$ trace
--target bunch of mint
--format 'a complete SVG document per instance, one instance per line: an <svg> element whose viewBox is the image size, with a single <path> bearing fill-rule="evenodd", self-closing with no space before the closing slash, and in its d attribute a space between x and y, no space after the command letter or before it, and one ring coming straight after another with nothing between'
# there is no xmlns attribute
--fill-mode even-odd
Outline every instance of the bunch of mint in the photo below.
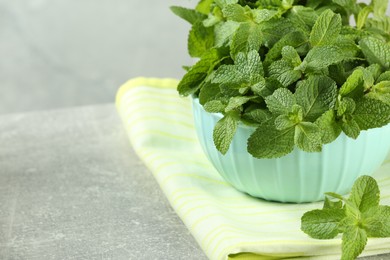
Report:
<svg viewBox="0 0 390 260"><path fill-rule="evenodd" d="M184 96L193 95L198 98L205 110L212 113L222 113L223 117L215 126L213 137L216 147L222 154L226 154L239 123L251 125L257 128L248 140L248 151L256 158L272 158L284 156L292 151L295 146L304 151L313 152L321 151L323 145L332 142L343 132L351 138L357 138L362 130L386 126L390 121L390 17L386 16L388 0L373 0L369 5L352 0L201 0L194 10L176 6L171 8L174 13L192 24L188 39L188 51L191 56L199 59L195 65L186 67L187 71L178 86L179 93ZM355 22L356 26L349 25L351 20Z"/></svg>
<svg viewBox="0 0 390 260"><path fill-rule="evenodd" d="M340 233L342 233L342 259L348 260L354 259L361 254L366 245L368 236L377 238L390 237L390 206L379 205L380 197L380 192L377 183L372 177L366 176L362 176L356 180L353 187L349 198L345 199L340 195L333 193L327 193L329 196L337 199L337 201L332 201L328 198L326 198L323 208L306 212L301 219L301 229L310 236L317 239L330 239L334 238Z"/></svg>

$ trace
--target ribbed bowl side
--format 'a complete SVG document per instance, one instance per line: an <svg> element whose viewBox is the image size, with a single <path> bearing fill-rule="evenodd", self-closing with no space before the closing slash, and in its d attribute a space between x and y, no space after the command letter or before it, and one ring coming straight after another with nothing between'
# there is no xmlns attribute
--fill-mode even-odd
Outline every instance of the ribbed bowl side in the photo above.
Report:
<svg viewBox="0 0 390 260"><path fill-rule="evenodd" d="M224 155L218 152L213 142L213 128L222 115L207 113L199 103L197 99L193 99L193 111L196 129L200 143L207 157L224 179L240 191L248 193L252 196L274 201L301 203L322 200L325 192L336 192L345 195L350 189L357 178L362 175L370 175L382 164L390 150L390 124L385 127L362 132L358 138L354 140L342 134L333 142L324 146L321 153L309 153L296 149L291 153L283 157L275 159L255 159L247 151L247 139L255 129L245 126L239 126L228 152Z"/></svg>

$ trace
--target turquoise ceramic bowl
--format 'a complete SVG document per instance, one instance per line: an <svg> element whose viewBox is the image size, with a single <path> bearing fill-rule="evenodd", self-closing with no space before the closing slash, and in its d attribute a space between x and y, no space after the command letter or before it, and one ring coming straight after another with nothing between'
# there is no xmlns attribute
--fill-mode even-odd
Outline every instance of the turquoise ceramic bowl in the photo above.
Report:
<svg viewBox="0 0 390 260"><path fill-rule="evenodd" d="M206 155L223 178L237 189L252 196L273 201L302 203L323 200L325 192L335 192L341 194L345 194L349 192L355 180L362 175L369 175L379 168L389 153L390 147L390 124L384 127L362 132L356 140L349 138L342 133L334 142L324 145L321 153L309 153L296 149L291 153L283 157L275 159L256 159L247 152L247 139L255 129L244 125L239 126L229 150L224 156L218 152L214 145L212 135L215 124L223 115L207 113L199 103L198 99L193 99L193 111L196 129L200 143Z"/></svg>

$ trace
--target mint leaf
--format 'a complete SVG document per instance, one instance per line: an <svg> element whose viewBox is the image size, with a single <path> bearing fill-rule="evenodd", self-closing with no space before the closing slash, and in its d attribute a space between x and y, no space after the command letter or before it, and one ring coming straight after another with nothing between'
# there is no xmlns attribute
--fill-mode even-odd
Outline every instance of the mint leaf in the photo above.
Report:
<svg viewBox="0 0 390 260"><path fill-rule="evenodd" d="M230 113L226 115L220 120L219 120L215 126L213 133L213 140L216 147L222 154L226 154L226 153L229 149L231 143L235 134L238 125L238 121L237 117L234 113Z"/></svg>
<svg viewBox="0 0 390 260"><path fill-rule="evenodd" d="M361 254L364 249L367 242L367 234L365 230L358 227L355 223L355 219L348 216L345 220L346 224L344 226L344 230L342 238L342 255L341 260L347 260L354 259Z"/></svg>
<svg viewBox="0 0 390 260"><path fill-rule="evenodd" d="M195 24L197 22L202 20L206 18L207 17L203 14L195 10L177 6L171 6L170 8L172 12L181 18L185 20L191 24Z"/></svg>
<svg viewBox="0 0 390 260"><path fill-rule="evenodd" d="M356 122L361 130L366 130L370 128L381 127L388 124L390 121L390 105L384 103L378 100L367 98L362 98L356 101L356 108L353 114L353 117Z"/></svg>
<svg viewBox="0 0 390 260"><path fill-rule="evenodd" d="M359 42L359 46L360 46L364 55L370 64L374 64L376 63L382 66L382 68L386 70L389 69L390 65L390 45L389 45L382 41L378 39L374 38L364 38Z"/></svg>
<svg viewBox="0 0 390 260"><path fill-rule="evenodd" d="M297 5L299 6L293 6L287 16L292 23L297 27L301 29L305 32L309 34L316 21L318 17L318 16L314 9L309 7L301 6Z"/></svg>
<svg viewBox="0 0 390 260"><path fill-rule="evenodd" d="M295 128L295 132L294 141L297 147L304 151L311 152L320 152L322 146L320 129L319 128L316 124L309 122L300 122Z"/></svg>
<svg viewBox="0 0 390 260"><path fill-rule="evenodd" d="M209 27L205 27L202 22L198 21L198 22L194 23L188 37L188 51L191 57L200 57L204 55L209 49L213 47L214 43L214 37L213 32L214 32L213 28Z"/></svg>
<svg viewBox="0 0 390 260"><path fill-rule="evenodd" d="M362 69L358 69L353 71L353 73L349 76L345 82L341 87L339 91L340 96L345 96L349 95L354 92L359 96L363 94L363 90L364 76ZM355 96L357 95L353 95L351 96Z"/></svg>
<svg viewBox="0 0 390 260"><path fill-rule="evenodd" d="M369 176L361 176L355 182L352 189L350 197L346 200L341 195L331 192L326 194L339 200L335 202L331 201L327 198L325 200L323 210L318 209L307 212L301 217L301 229L311 237L319 239L325 239L334 238L338 233L342 233L342 254L341 259L354 259L361 254L365 247L368 237L390 237L390 206L383 206L379 205L379 190L375 179Z"/></svg>
<svg viewBox="0 0 390 260"><path fill-rule="evenodd" d="M256 130L250 137L248 140L248 145L247 149L250 154L257 158L277 158L285 155L289 153L293 150L294 146L294 128L289 128L281 131L276 129L274 125L272 119L271 122L265 123L259 126Z"/></svg>
<svg viewBox="0 0 390 260"><path fill-rule="evenodd" d="M280 40L276 42L268 52L265 59L264 63L268 65L273 61L278 60L281 56L281 52L284 46L291 46L295 48L301 47L306 45L308 41L307 37L301 32L299 31L294 31L284 35Z"/></svg>
<svg viewBox="0 0 390 260"><path fill-rule="evenodd" d="M178 85L178 90L180 95L186 96L190 95L194 93L201 88L201 85L205 79L208 75L219 62L222 56L217 49L212 49L205 53L202 57L184 76Z"/></svg>
<svg viewBox="0 0 390 260"><path fill-rule="evenodd" d="M241 23L235 33L232 39L231 48L231 56L234 57L240 52L248 52L252 50L254 50L258 51L262 43L262 39L261 35L262 33L261 29L258 25L251 23Z"/></svg>
<svg viewBox="0 0 390 260"><path fill-rule="evenodd" d="M238 108L242 106L242 105L255 98L256 97L242 96L238 96L230 98L229 102L225 109L225 112L228 112Z"/></svg>
<svg viewBox="0 0 390 260"><path fill-rule="evenodd" d="M329 110L321 115L315 122L318 126L320 131L322 143L325 144L333 142L340 134L342 130L340 126L336 121L336 115L334 110L332 109L333 110Z"/></svg>
<svg viewBox="0 0 390 260"><path fill-rule="evenodd" d="M222 65L216 70L211 79L211 83L222 84L228 84L228 88L236 88L238 89L246 86L249 87L263 80L264 73L262 63L259 55L256 51L252 51L248 53L238 53L235 59L235 63L232 65Z"/></svg>
<svg viewBox="0 0 390 260"><path fill-rule="evenodd" d="M224 8L225 6L238 3L238 0L214 0L214 1L220 8Z"/></svg>
<svg viewBox="0 0 390 260"><path fill-rule="evenodd" d="M221 100L211 100L207 102L206 102L203 106L206 111L210 113L220 113L224 111L226 107L226 103L225 105Z"/></svg>
<svg viewBox="0 0 390 260"><path fill-rule="evenodd" d="M286 46L282 49L281 53L284 60L288 62L294 67L299 66L301 63L302 62L300 57L298 53L294 47L290 46Z"/></svg>
<svg viewBox="0 0 390 260"><path fill-rule="evenodd" d="M360 130L361 130L357 122L352 118L347 118L349 119L344 118L343 119L340 124L341 126L341 128L346 135L354 139L356 139L360 134Z"/></svg>
<svg viewBox="0 0 390 260"><path fill-rule="evenodd" d="M369 176L363 176L358 178L352 187L351 194L348 200L355 207L361 212L364 213L372 207L379 205L380 195L379 189L375 179Z"/></svg>
<svg viewBox="0 0 390 260"><path fill-rule="evenodd" d="M373 8L370 6L365 6L359 13L357 19L357 27L358 29L362 29L365 24L369 14L373 11Z"/></svg>
<svg viewBox="0 0 390 260"><path fill-rule="evenodd" d="M305 120L313 122L320 116L324 113L330 109L335 107L337 96L337 85L333 80L326 76L321 76L310 76L307 80L301 81L297 89L296 88L295 96L297 103L303 107Z"/></svg>
<svg viewBox="0 0 390 260"><path fill-rule="evenodd" d="M310 42L312 46L320 46L332 44L337 38L340 32L342 23L341 22L341 16L332 12L331 10L326 10L319 16L312 29L310 36Z"/></svg>
<svg viewBox="0 0 390 260"><path fill-rule="evenodd" d="M287 89L283 88L280 88L275 91L272 95L267 97L265 100L268 108L272 113L277 115L281 114L285 114L289 113L293 105L296 103L295 98L292 92Z"/></svg>
<svg viewBox="0 0 390 260"><path fill-rule="evenodd" d="M388 8L388 0L372 0L371 4L373 7L374 15L378 17L382 17L385 16L387 8Z"/></svg>
<svg viewBox="0 0 390 260"><path fill-rule="evenodd" d="M295 68L298 69L303 69L303 71L312 72L320 72L324 69L333 64L335 64L347 59L350 59L350 57L347 57L343 51L339 47L330 45L315 47L309 51L303 62L300 67Z"/></svg>
<svg viewBox="0 0 390 260"><path fill-rule="evenodd" d="M262 123L269 119L271 116L268 110L262 109L252 109L254 110L245 111L244 115L243 113L243 118L245 121L249 121L253 123Z"/></svg>
<svg viewBox="0 0 390 260"><path fill-rule="evenodd" d="M376 206L378 207L373 207L363 215L364 221L364 227L369 237L390 237L390 206Z"/></svg>
<svg viewBox="0 0 390 260"><path fill-rule="evenodd" d="M337 236L339 232L339 222L345 217L345 213L342 209L334 208L328 208L320 210L314 210L307 212L302 216L301 221L301 230L313 238L322 239L331 239Z"/></svg>
<svg viewBox="0 0 390 260"><path fill-rule="evenodd" d="M203 14L207 14L206 15L210 13L212 2L213 4L214 0L200 0L195 9L199 12Z"/></svg>
<svg viewBox="0 0 390 260"><path fill-rule="evenodd" d="M220 90L219 85L215 84L212 84L208 82L205 82L200 90L199 95L199 103L203 105L209 101L216 99L219 95L220 94Z"/></svg>
<svg viewBox="0 0 390 260"><path fill-rule="evenodd" d="M232 39L234 34L237 30L240 24L233 21L225 21L227 22L217 24L215 27L214 31L215 37L215 45L216 47L220 47L231 44Z"/></svg>
<svg viewBox="0 0 390 260"><path fill-rule="evenodd" d="M294 69L294 66L289 62L285 60L278 60L280 61L273 62L268 69L268 70L270 77L276 78L284 87L288 87L289 86L300 79L302 74L300 71Z"/></svg>

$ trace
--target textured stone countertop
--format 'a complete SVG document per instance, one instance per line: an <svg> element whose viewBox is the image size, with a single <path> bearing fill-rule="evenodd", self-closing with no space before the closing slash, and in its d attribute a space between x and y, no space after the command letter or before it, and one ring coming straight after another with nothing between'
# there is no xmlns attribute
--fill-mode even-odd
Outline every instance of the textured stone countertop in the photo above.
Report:
<svg viewBox="0 0 390 260"><path fill-rule="evenodd" d="M172 210L152 176L139 160L132 150L123 127L112 104L20 114L0 115L0 259L26 259L30 260L55 259L206 259L206 257L181 221ZM365 259L390 259L390 255L373 257Z"/></svg>

